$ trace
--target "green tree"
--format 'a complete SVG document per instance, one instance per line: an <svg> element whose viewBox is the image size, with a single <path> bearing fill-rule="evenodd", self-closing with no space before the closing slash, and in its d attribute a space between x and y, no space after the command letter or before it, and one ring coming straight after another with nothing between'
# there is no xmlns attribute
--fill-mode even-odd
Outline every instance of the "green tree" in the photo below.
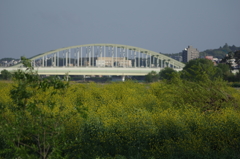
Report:
<svg viewBox="0 0 240 159"><path fill-rule="evenodd" d="M59 158L65 155L60 153L64 145L64 125L65 121L71 119L72 115L65 114L63 118L62 114L69 108L59 105L55 99L63 100L65 91L68 87L68 82L65 82L56 77L45 79L40 78L36 71L35 73L29 60L23 57L22 58L23 63L26 67L26 71L19 70L15 72L13 76L14 82L14 86L10 93L13 104L2 110L2 112L7 110L12 115L3 115L1 118L1 123L2 127L0 127L6 131L1 131L1 135L3 135L6 143L10 147L4 152L14 153L14 158L39 158L43 159L52 158Z"/></svg>
<svg viewBox="0 0 240 159"><path fill-rule="evenodd" d="M240 67L239 69L240 63L240 50L234 52L230 52L227 54L226 55L222 60L221 63L228 65L232 70L235 69L232 65L233 64L233 60L236 60L234 61L237 65L240 72ZM235 74L237 75L231 74L229 75L227 79L228 81L235 82L240 81L239 73Z"/></svg>
<svg viewBox="0 0 240 159"><path fill-rule="evenodd" d="M240 49L240 47L237 47L233 45L234 46L228 46L230 45L226 44L222 47L217 48L219 49L213 49L205 50L204 52L200 52L201 57L202 56L208 56L206 55L211 56L221 59L224 58L227 53L231 52L235 52L235 51Z"/></svg>
<svg viewBox="0 0 240 159"><path fill-rule="evenodd" d="M222 72L220 68L215 67L212 61L207 59L193 59L195 60L190 60L185 66L183 69L181 76L184 79L191 81L202 81L204 77L205 78L209 78L210 80L214 80L217 78L222 77Z"/></svg>
<svg viewBox="0 0 240 159"><path fill-rule="evenodd" d="M152 71L145 76L145 81L148 82L154 82L159 80L159 75L156 71Z"/></svg>
<svg viewBox="0 0 240 159"><path fill-rule="evenodd" d="M240 50L236 51L234 53L235 62L239 65L240 65Z"/></svg>
<svg viewBox="0 0 240 159"><path fill-rule="evenodd" d="M1 73L2 79L7 80L11 79L12 75L10 72L5 69L1 71Z"/></svg>
<svg viewBox="0 0 240 159"><path fill-rule="evenodd" d="M166 79L167 80L171 80L173 76L174 73L176 73L178 72L173 69L169 67L167 67L163 69L159 72L160 79L162 80Z"/></svg>
<svg viewBox="0 0 240 159"><path fill-rule="evenodd" d="M225 45L224 44L223 48L229 48L228 44L226 42Z"/></svg>
<svg viewBox="0 0 240 159"><path fill-rule="evenodd" d="M235 50L234 56L235 54L235 60L238 65L238 73L236 75L236 79L239 83L240 81L240 50L236 51Z"/></svg>
<svg viewBox="0 0 240 159"><path fill-rule="evenodd" d="M231 70L229 66L229 65L223 63L219 63L217 66L217 68L219 68L221 70L222 76L224 80L228 80L228 77L233 75L231 72Z"/></svg>
<svg viewBox="0 0 240 159"><path fill-rule="evenodd" d="M229 65L230 68L233 69L232 67L232 63L233 61L231 60L235 59L235 56L233 52L229 52L229 53L225 55L226 56L222 59L221 63L225 63L225 64Z"/></svg>

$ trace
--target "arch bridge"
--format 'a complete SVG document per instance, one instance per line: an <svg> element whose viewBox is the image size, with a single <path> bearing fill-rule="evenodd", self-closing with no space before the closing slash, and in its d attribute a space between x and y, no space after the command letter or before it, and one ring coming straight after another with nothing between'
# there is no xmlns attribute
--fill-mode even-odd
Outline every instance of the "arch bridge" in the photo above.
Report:
<svg viewBox="0 0 240 159"><path fill-rule="evenodd" d="M30 59L33 67L38 70L38 74L62 75L67 73L70 75L120 75L139 76L143 76L152 71L156 71L159 72L162 68L166 67L170 67L176 70L182 70L185 64L159 53L145 49L137 47L125 45L115 44L88 44L84 45L79 45L61 48L54 50L49 51L32 57ZM11 69L18 68L23 69L23 65L21 63L11 67Z"/></svg>

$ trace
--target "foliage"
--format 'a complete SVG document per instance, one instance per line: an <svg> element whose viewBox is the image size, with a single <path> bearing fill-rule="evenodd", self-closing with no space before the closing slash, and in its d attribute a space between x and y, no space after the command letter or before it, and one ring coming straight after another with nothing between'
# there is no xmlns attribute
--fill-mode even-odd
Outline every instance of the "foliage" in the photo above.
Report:
<svg viewBox="0 0 240 159"><path fill-rule="evenodd" d="M240 47L236 47L235 45L230 46L226 43L224 46L220 47L217 49L209 49L202 52L200 52L200 56L212 56L220 59L224 58L227 53L231 52L235 52L236 50L240 50Z"/></svg>
<svg viewBox="0 0 240 159"><path fill-rule="evenodd" d="M229 65L230 68L233 69L235 68L232 66L233 62L236 62L239 66L240 62L240 51L236 51L234 52L230 52L227 54L225 56L221 61L221 63L225 63L225 64Z"/></svg>
<svg viewBox="0 0 240 159"><path fill-rule="evenodd" d="M230 83L229 85L236 88L236 87L240 87L240 82L232 82L234 83Z"/></svg>
<svg viewBox="0 0 240 159"><path fill-rule="evenodd" d="M0 58L0 62L5 61L17 60L13 58L2 58L1 60Z"/></svg>
<svg viewBox="0 0 240 159"><path fill-rule="evenodd" d="M234 57L237 64L240 65L240 50L234 52Z"/></svg>
<svg viewBox="0 0 240 159"><path fill-rule="evenodd" d="M182 74L182 78L187 80L194 81L202 81L206 78L208 78L212 80L214 80L218 78L221 78L223 73L222 72L219 68L214 66L213 62L207 59L193 59L195 60L190 60L185 66L183 69Z"/></svg>
<svg viewBox="0 0 240 159"><path fill-rule="evenodd" d="M156 71L152 71L145 76L145 81L148 82L154 82L159 80L159 75Z"/></svg>
<svg viewBox="0 0 240 159"><path fill-rule="evenodd" d="M221 69L222 73L227 75L227 74L231 73L231 71L229 65L222 63L220 63L216 66Z"/></svg>
<svg viewBox="0 0 240 159"><path fill-rule="evenodd" d="M228 77L232 75L231 70L229 66L229 65L223 63L219 63L217 66L217 68L219 68L221 70L222 76L224 80L228 80Z"/></svg>
<svg viewBox="0 0 240 159"><path fill-rule="evenodd" d="M236 51L234 52L230 52L227 54L226 55L222 60L221 63L223 64L219 64L220 66L226 64L224 65L228 65L230 69L231 68L233 70L237 68L239 69L237 73L235 75L232 73L228 73L224 75L225 77L224 79L228 80L230 82L240 82L240 68L239 70L240 62L240 51ZM236 64L237 64L235 68L234 67L233 62L234 60Z"/></svg>
<svg viewBox="0 0 240 159"><path fill-rule="evenodd" d="M10 72L5 69L1 71L1 75L2 79L7 80L11 79L12 76Z"/></svg>
<svg viewBox="0 0 240 159"><path fill-rule="evenodd" d="M113 83L102 85L94 83L76 84L78 83L68 85L68 82L60 81L55 77L52 79L41 79L30 69L25 72L16 72L14 83L7 83L0 82L0 158L63 158L67 159L82 158L86 159L99 158L160 158L203 158L239 158L240 152L240 90L229 87L223 80L217 78L213 80L205 71L197 74L199 80L187 80L181 79L180 74L173 74L172 79L148 84L141 84L130 81Z"/></svg>
<svg viewBox="0 0 240 159"><path fill-rule="evenodd" d="M162 79L171 80L172 78L174 73L177 73L175 70L169 67L167 67L163 69L159 72L160 79L161 79L164 80Z"/></svg>
<svg viewBox="0 0 240 159"><path fill-rule="evenodd" d="M12 89L8 92L11 99L10 105L2 110L2 122L4 131L2 133L5 143L10 148L5 151L7 152L11 152L15 151L15 157L19 156L22 158L38 158L40 157L44 159L53 156L57 156L59 152L59 148L63 141L64 129L63 125L65 121L70 119L76 110L73 108L67 108L62 105L64 98L64 90L68 87L68 83L62 82L58 78L46 79L42 79L34 72L29 60L23 57L23 64L27 67L26 71L17 70L14 74L14 82ZM64 112L71 112L71 116L70 116Z"/></svg>
<svg viewBox="0 0 240 159"><path fill-rule="evenodd" d="M220 48L214 49L208 49L201 52L200 53L200 57L211 56L215 57L216 58L220 59L224 58L226 54L230 52L234 52L238 50L240 50L240 47L236 47L235 45L230 46L226 43L225 45L218 47ZM182 52L178 52L180 53L164 54L165 55L171 57L175 57L181 55Z"/></svg>

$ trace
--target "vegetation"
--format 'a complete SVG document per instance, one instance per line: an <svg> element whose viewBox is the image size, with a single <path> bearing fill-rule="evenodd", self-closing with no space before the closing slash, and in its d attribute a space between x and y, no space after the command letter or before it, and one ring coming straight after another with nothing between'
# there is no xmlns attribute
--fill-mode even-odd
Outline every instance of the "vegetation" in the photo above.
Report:
<svg viewBox="0 0 240 159"><path fill-rule="evenodd" d="M234 52L238 50L240 50L240 47L236 47L235 45L230 46L226 43L224 46L220 47L217 49L212 49L206 50L202 52L200 52L200 56L212 56L220 59L224 58L226 54L230 52Z"/></svg>
<svg viewBox="0 0 240 159"><path fill-rule="evenodd" d="M17 60L19 59L9 58L3 58L1 59L0 60L0 67L4 66L5 67L6 67L6 63L4 62L9 62L13 60ZM13 65L12 63L11 65ZM9 65L8 64L8 66L9 66Z"/></svg>
<svg viewBox="0 0 240 159"><path fill-rule="evenodd" d="M10 80L12 76L12 74L8 71L5 69L1 71L1 78L4 80Z"/></svg>
<svg viewBox="0 0 240 159"><path fill-rule="evenodd" d="M206 78L201 75L204 74L211 80L217 80L215 79L220 78L226 81L231 82L240 82L240 72L238 72L235 74L233 74L230 66L229 63L221 63L216 66L214 66L214 64L211 60L205 59L193 59L195 60L191 60L187 63L186 64L182 71L178 72L175 71L171 68L166 67L159 72L160 78L160 79L164 80L171 80L174 74L179 74L180 76L183 80L196 81L202 81L201 76L202 78Z"/></svg>
<svg viewBox="0 0 240 159"><path fill-rule="evenodd" d="M221 62L227 64L232 68L231 66L232 64L232 60L234 59L236 63L236 64L240 65L240 50L234 52L230 52L227 54L226 55L222 60Z"/></svg>
<svg viewBox="0 0 240 159"><path fill-rule="evenodd" d="M209 79L214 80L217 78L221 78L223 73L219 67L215 67L212 61L207 59L194 59L196 60L191 60L187 63L183 69L182 74L181 74L183 79L194 81L200 81L205 80L201 78L207 78L201 75L204 74L209 78Z"/></svg>
<svg viewBox="0 0 240 159"><path fill-rule="evenodd" d="M152 71L145 76L145 81L148 82L155 82L159 80L159 75L156 71Z"/></svg>
<svg viewBox="0 0 240 159"><path fill-rule="evenodd" d="M220 78L212 78L205 70L197 74L200 80L185 80L177 73L173 73L171 79L145 85L130 81L100 85L94 83L80 84L70 84L55 77L42 80L28 63L27 59L23 59L28 67L27 71L18 71L14 73L14 83L0 83L0 158L65 158L81 158L85 159L102 158L160 158L213 158L239 158L240 152L240 91L230 87Z"/></svg>
<svg viewBox="0 0 240 159"><path fill-rule="evenodd" d="M234 52L238 50L240 50L240 47L236 47L235 45L230 46L226 43L225 45L218 47L220 48L214 49L208 49L201 52L200 53L200 57L211 56L215 57L216 58L221 59L225 57L225 55L229 53L230 52ZM182 54L182 52L178 52L180 53L164 54L165 55L171 57L178 56Z"/></svg>
<svg viewBox="0 0 240 159"><path fill-rule="evenodd" d="M2 63L3 61L7 61L16 60L18 59L10 58L2 58L1 60L0 58L0 63Z"/></svg>
<svg viewBox="0 0 240 159"><path fill-rule="evenodd" d="M172 79L174 73L177 73L174 69L167 67L163 69L159 72L159 76L161 80L165 79L168 80Z"/></svg>
<svg viewBox="0 0 240 159"><path fill-rule="evenodd" d="M230 82L240 82L240 67L239 69L240 63L240 50L234 52L230 52L223 58L221 62L223 64L219 64L218 67L223 69L224 71L225 69L224 78L224 79ZM234 75L231 71L235 69L238 68L238 72ZM238 66L237 68L235 65L235 67L231 64L233 64L233 59L235 62ZM227 67L228 65L228 69ZM223 68L224 67L226 68Z"/></svg>
<svg viewBox="0 0 240 159"><path fill-rule="evenodd" d="M219 63L216 67L220 69L221 71L222 76L224 80L228 80L228 77L232 75L231 70L229 65L223 63Z"/></svg>

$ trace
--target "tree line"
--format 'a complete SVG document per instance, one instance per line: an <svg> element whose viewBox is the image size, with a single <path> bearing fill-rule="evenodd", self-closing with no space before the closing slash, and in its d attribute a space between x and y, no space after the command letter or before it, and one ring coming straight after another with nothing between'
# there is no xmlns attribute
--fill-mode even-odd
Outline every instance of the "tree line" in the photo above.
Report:
<svg viewBox="0 0 240 159"><path fill-rule="evenodd" d="M205 59L197 59L191 60L187 63L186 64L182 71L178 72L171 68L167 67L163 69L158 73L154 71L153 71L149 73L145 76L145 81L148 82L152 82L160 80L170 80L175 75L173 74L177 74L183 79L193 81L202 80L200 79L199 78L199 74L205 73L208 77L209 78L213 80L217 78L221 78L229 82L240 82L240 73L239 71L235 74L232 72L234 68L232 66L232 59L234 59L237 64L240 65L240 51L236 51L234 52L230 52L222 59L221 63L220 63L215 66L214 64L211 60Z"/></svg>

